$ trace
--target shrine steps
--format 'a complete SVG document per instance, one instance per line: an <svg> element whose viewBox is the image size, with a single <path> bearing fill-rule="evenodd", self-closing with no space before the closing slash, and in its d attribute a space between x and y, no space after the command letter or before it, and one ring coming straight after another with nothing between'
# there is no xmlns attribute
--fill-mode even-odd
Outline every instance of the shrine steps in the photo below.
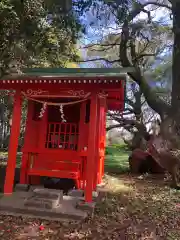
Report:
<svg viewBox="0 0 180 240"><path fill-rule="evenodd" d="M64 220L74 220L76 221L84 219L89 215L93 214L96 202L98 198L96 195L93 202L89 204L84 203L83 190L71 190L67 196L63 196L63 191L58 190L46 189L42 187L38 186L34 187L35 186L29 188L29 186L20 184L15 188L15 192L9 196L3 196L0 200L0 214L4 215L23 216L27 217L59 221Z"/></svg>

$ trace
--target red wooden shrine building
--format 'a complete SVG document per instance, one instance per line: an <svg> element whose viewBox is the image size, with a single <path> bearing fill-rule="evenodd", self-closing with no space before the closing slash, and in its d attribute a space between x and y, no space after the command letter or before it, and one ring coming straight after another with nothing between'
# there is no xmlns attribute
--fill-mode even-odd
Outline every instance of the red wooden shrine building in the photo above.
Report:
<svg viewBox="0 0 180 240"><path fill-rule="evenodd" d="M32 69L28 72L19 76L14 76L0 81L0 89L9 90L14 90L14 105L12 118L11 133L9 145L8 161L4 186L4 194L8 195L13 192L13 187L16 163L16 158L18 146L18 140L20 132L22 104L23 99L27 100L28 108L24 141L24 145L22 149L22 159L20 175L20 184L40 184L40 176L58 178L66 178L75 180L77 189L85 189L85 202L92 202L92 192L101 181L104 171L105 142L106 136L105 125L106 127L106 110L122 111L124 107L124 91L125 75L119 74L121 69Z"/></svg>

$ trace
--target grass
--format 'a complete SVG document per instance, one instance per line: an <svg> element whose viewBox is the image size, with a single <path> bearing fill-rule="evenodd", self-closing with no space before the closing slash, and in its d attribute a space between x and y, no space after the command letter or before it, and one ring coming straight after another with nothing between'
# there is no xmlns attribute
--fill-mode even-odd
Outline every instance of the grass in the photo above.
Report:
<svg viewBox="0 0 180 240"><path fill-rule="evenodd" d="M120 144L122 145L116 145L108 146L106 149L105 167L105 171L109 173L125 173L129 171L129 164L128 159L130 152L127 148L125 144Z"/></svg>

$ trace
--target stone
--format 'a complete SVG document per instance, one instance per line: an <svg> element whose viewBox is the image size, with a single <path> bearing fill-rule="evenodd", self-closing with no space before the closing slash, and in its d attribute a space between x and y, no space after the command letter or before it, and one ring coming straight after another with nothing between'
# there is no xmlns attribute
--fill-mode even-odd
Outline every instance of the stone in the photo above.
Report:
<svg viewBox="0 0 180 240"><path fill-rule="evenodd" d="M33 197L26 199L24 203L24 206L29 207L44 209L50 209L57 208L59 205L59 200L46 199L35 197L33 195Z"/></svg>
<svg viewBox="0 0 180 240"><path fill-rule="evenodd" d="M91 214L95 213L94 212L95 207L96 203L94 202L92 202L88 203L84 201L81 201L77 202L77 203L76 207L81 210L83 210L89 212Z"/></svg>
<svg viewBox="0 0 180 240"><path fill-rule="evenodd" d="M36 188L32 190L32 196L25 200L24 205L24 206L29 207L44 209L51 209L56 208L62 203L63 199L63 191L57 190L48 189L42 188Z"/></svg>
<svg viewBox="0 0 180 240"><path fill-rule="evenodd" d="M68 196L77 197L83 197L84 193L84 191L82 190L72 189L74 190L69 191Z"/></svg>
<svg viewBox="0 0 180 240"><path fill-rule="evenodd" d="M63 221L81 221L87 217L88 217L89 213L86 211L81 210L76 208L77 200L77 198L70 197L66 196L64 196L62 203L58 207L50 209L48 209L47 203L47 199L45 199L44 204L46 206L42 206L42 202L39 206L39 203L34 201L34 205L38 206L36 207L32 207L32 203L31 206L25 206L25 202L28 205L27 203L31 198L31 200L35 198L35 197L32 198L33 191L29 191L27 192L15 192L10 196L2 196L2 198L0 198L0 213L2 216L6 215L10 215L18 217L19 216L27 217L33 219L31 218L36 218L44 220ZM23 194L23 199L22 197Z"/></svg>
<svg viewBox="0 0 180 240"><path fill-rule="evenodd" d="M42 188L37 188L33 190L33 196L40 198L46 199L46 198L51 200L55 200L59 201L59 205L61 201L62 203L63 197L63 191L59 190L55 190Z"/></svg>
<svg viewBox="0 0 180 240"><path fill-rule="evenodd" d="M29 185L27 184L16 184L15 186L15 190L16 192L21 191L28 191L29 189Z"/></svg>
<svg viewBox="0 0 180 240"><path fill-rule="evenodd" d="M93 191L92 193L92 197L95 198L97 198L99 194L97 191Z"/></svg>
<svg viewBox="0 0 180 240"><path fill-rule="evenodd" d="M45 189L43 185L31 185L29 190L33 192L35 188L36 189Z"/></svg>

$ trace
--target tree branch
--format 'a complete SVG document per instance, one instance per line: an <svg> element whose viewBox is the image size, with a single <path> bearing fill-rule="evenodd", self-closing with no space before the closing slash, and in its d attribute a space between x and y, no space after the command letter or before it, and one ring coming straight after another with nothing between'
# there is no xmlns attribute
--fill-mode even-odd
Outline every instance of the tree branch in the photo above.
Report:
<svg viewBox="0 0 180 240"><path fill-rule="evenodd" d="M160 3L159 3L156 1L150 1L144 4L144 8L145 7L148 5L154 5L158 7L162 7L166 8L170 10L172 10L172 8L166 4ZM171 0L170 1L171 3Z"/></svg>
<svg viewBox="0 0 180 240"><path fill-rule="evenodd" d="M106 131L109 131L115 128L119 128L124 126L121 124L114 124L116 125L112 125L106 128Z"/></svg>
<svg viewBox="0 0 180 240"><path fill-rule="evenodd" d="M129 39L130 41L129 30L129 20L134 18L140 13L140 9L135 11L134 11L130 14L129 18L125 20L122 28L121 39L119 54L121 61L122 66L125 67L135 67L135 71L127 74L139 85L141 90L146 98L147 102L151 108L161 115L161 117L164 117L164 114L168 112L170 110L168 105L163 102L155 93L150 87L146 81L145 77L144 76L141 71L140 66L135 62L134 61L134 65L131 63L127 55L127 46ZM131 52L134 54L134 50L133 48Z"/></svg>
<svg viewBox="0 0 180 240"><path fill-rule="evenodd" d="M120 46L120 43L112 43L106 44L96 43L98 44L93 44L82 47L82 49L88 49L94 47L107 47L112 46L110 47L116 46Z"/></svg>
<svg viewBox="0 0 180 240"><path fill-rule="evenodd" d="M108 63L118 63L116 62L120 63L120 59L113 60L109 60L104 58L96 58L94 59L81 60L78 62L82 62L80 63L85 62L91 62L100 61L104 61Z"/></svg>

